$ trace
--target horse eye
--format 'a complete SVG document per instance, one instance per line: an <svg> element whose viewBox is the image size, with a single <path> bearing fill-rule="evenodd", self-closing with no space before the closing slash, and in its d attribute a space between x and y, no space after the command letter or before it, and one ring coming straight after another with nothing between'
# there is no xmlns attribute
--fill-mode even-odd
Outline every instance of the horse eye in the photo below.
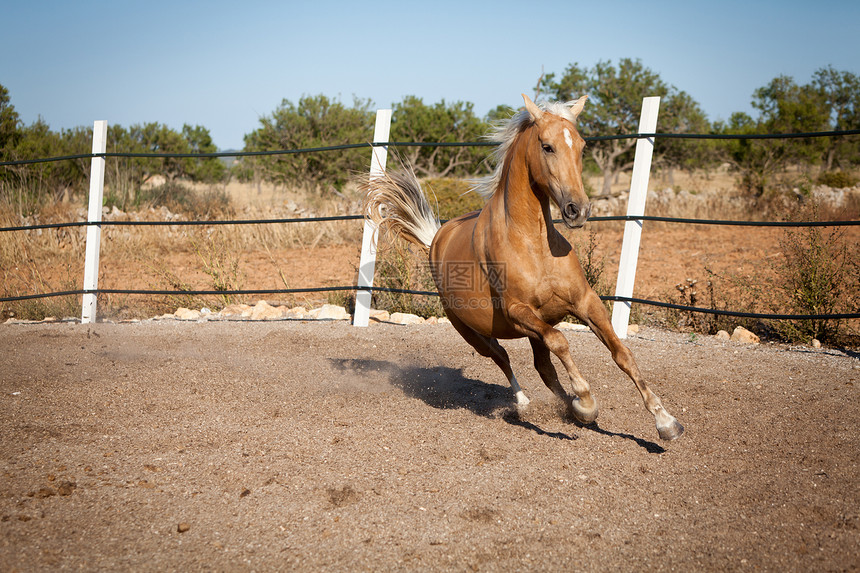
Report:
<svg viewBox="0 0 860 573"><path fill-rule="evenodd" d="M543 144L542 147L544 152L549 153L554 153L554 150L552 146L548 144Z"/></svg>

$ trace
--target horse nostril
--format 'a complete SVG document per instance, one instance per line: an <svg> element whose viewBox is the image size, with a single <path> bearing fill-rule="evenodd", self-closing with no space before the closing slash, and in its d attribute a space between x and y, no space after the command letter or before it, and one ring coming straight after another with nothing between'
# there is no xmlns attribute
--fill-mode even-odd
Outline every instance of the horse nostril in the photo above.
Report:
<svg viewBox="0 0 860 573"><path fill-rule="evenodd" d="M578 207L572 202L565 205L564 210L564 215L569 219L576 219L579 213Z"/></svg>

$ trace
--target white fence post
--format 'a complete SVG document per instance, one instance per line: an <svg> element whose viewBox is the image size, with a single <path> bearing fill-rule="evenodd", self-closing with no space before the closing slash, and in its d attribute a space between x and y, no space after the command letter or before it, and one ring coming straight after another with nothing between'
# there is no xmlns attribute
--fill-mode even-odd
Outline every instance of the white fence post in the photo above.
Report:
<svg viewBox="0 0 860 573"><path fill-rule="evenodd" d="M643 216L644 212L654 145L654 138L641 138L637 140L627 211L627 216ZM615 296L628 298L632 297L639 251L642 226L643 220L626 221L624 231ZM638 133L656 133L656 127L660 101L660 97L647 97L643 100ZM617 336L622 339L627 337L627 333L631 308L631 302L614 301L611 324Z"/></svg>
<svg viewBox="0 0 860 573"><path fill-rule="evenodd" d="M95 291L98 287L98 277L103 196L105 165L105 157L93 157L91 161L91 168L89 192L84 279L83 291ZM104 154L106 150L107 121L103 120L94 121L92 154ZM93 293L85 293L83 297L81 323L88 323L95 322L97 313L97 295Z"/></svg>
<svg viewBox="0 0 860 573"><path fill-rule="evenodd" d="M376 256L377 226L365 218L358 276L358 287L372 287L374 278ZM356 296L353 326L368 327L372 294L372 290L357 290ZM387 142L389 138L392 109L382 109L377 111L373 143ZM387 160L387 146L373 146L370 170L371 181L384 173Z"/></svg>

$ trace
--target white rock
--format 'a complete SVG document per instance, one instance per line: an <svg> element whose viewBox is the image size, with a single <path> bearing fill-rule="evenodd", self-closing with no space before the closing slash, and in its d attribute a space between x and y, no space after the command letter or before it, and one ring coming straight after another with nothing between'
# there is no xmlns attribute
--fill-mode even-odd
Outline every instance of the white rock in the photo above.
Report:
<svg viewBox="0 0 860 573"><path fill-rule="evenodd" d="M188 309L183 307L178 309L174 314L175 317L181 320L196 320L200 318L200 311Z"/></svg>
<svg viewBox="0 0 860 573"><path fill-rule="evenodd" d="M278 308L270 305L266 302L261 300L253 308L250 317L253 320L266 320L279 319L283 317L282 311Z"/></svg>
<svg viewBox="0 0 860 573"><path fill-rule="evenodd" d="M391 320L391 316L387 310L378 310L371 307L369 317L371 321L378 322L387 322Z"/></svg>
<svg viewBox="0 0 860 573"><path fill-rule="evenodd" d="M715 336L717 339L727 341L731 339L731 337L727 331L723 330L719 330L716 334Z"/></svg>
<svg viewBox="0 0 860 573"><path fill-rule="evenodd" d="M350 317L349 313L343 307L329 304L325 304L320 308L311 310L308 314L310 318L321 320L348 320Z"/></svg>
<svg viewBox="0 0 860 573"><path fill-rule="evenodd" d="M390 315L388 311L375 309L369 309L369 318L374 320L378 322L386 322L390 320Z"/></svg>
<svg viewBox="0 0 860 573"><path fill-rule="evenodd" d="M288 309L283 312L283 317L291 319L304 319L308 318L309 311L305 307L301 306L298 306Z"/></svg>
<svg viewBox="0 0 860 573"><path fill-rule="evenodd" d="M225 318L236 317L250 317L253 308L245 304L233 304L224 308L219 312L220 316Z"/></svg>
<svg viewBox="0 0 860 573"><path fill-rule="evenodd" d="M756 335L748 330L740 326L736 327L731 336L731 341L749 344L760 344L760 338Z"/></svg>
<svg viewBox="0 0 860 573"><path fill-rule="evenodd" d="M584 325L567 322L561 322L554 327L560 330L569 330L578 331L587 330L588 327Z"/></svg>
<svg viewBox="0 0 860 573"><path fill-rule="evenodd" d="M399 324L407 325L410 324L421 324L425 322L424 319L416 315L407 313L399 313L397 312L390 315L390 321Z"/></svg>

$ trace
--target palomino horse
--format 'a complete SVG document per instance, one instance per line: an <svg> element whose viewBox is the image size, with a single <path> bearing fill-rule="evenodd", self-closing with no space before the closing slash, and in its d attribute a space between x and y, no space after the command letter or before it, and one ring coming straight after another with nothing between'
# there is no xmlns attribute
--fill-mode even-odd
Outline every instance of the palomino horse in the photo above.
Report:
<svg viewBox="0 0 860 573"><path fill-rule="evenodd" d="M497 339L528 337L533 350L534 366L547 386L582 424L594 422L599 411L589 386L574 364L566 337L554 327L569 313L585 323L611 352L614 361L633 381L654 418L659 437L667 441L681 436L684 427L664 408L659 397L648 388L629 349L617 338L604 305L588 283L571 244L554 228L550 206L554 202L568 228L582 227L592 211L582 184L582 155L585 143L573 124L585 105L587 95L574 102L537 105L524 95L525 107L494 133L502 142L496 153L497 166L493 175L475 189L488 199L482 211L466 214L440 225L411 168L366 182L365 214L384 230L429 250L430 267L446 313L457 332L482 355L491 358L504 373L516 396L517 406L524 409L529 402L512 371L509 357ZM575 397L568 396L559 381L549 353L556 355L567 372Z"/></svg>

